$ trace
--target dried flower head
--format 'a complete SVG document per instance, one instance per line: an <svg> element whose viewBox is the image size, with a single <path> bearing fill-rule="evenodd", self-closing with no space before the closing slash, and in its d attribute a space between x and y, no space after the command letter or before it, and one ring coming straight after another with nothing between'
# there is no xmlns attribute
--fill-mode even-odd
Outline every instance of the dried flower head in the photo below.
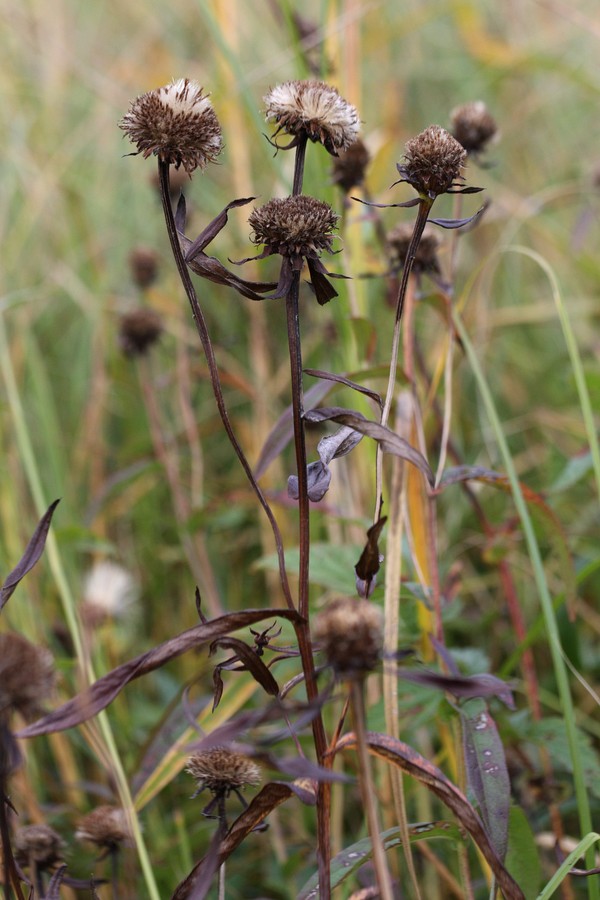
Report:
<svg viewBox="0 0 600 900"><path fill-rule="evenodd" d="M406 143L405 164L397 166L403 181L409 182L420 194L433 200L439 195L449 191L461 177L461 169L465 162L466 152L460 143L447 131L438 125L432 125L417 136Z"/></svg>
<svg viewBox="0 0 600 900"><path fill-rule="evenodd" d="M83 588L83 597L82 614L86 622L90 624L97 624L108 617L122 618L130 611L136 602L139 592L139 586L133 575L126 569L120 565L109 560L103 560L95 563L85 576Z"/></svg>
<svg viewBox="0 0 600 900"><path fill-rule="evenodd" d="M198 84L185 78L142 95L130 103L130 109L119 124L144 158L155 155L163 162L169 163L177 168L182 166L189 175L197 168L204 168L217 157L222 148L221 127L210 101Z"/></svg>
<svg viewBox="0 0 600 900"><path fill-rule="evenodd" d="M92 843L100 847L113 850L122 844L131 842L132 836L125 811L121 808L108 805L103 805L93 810L80 821L75 834L76 839Z"/></svg>
<svg viewBox="0 0 600 900"><path fill-rule="evenodd" d="M440 268L437 253L440 242L436 234L430 229L426 228L418 245L413 265L413 271L417 274L425 272L439 274ZM412 226L405 224L400 224L387 235L387 248L392 270L396 271L403 268L413 232Z"/></svg>
<svg viewBox="0 0 600 900"><path fill-rule="evenodd" d="M456 140L460 143L467 153L476 155L482 153L497 132L497 124L483 101L474 101L457 107L451 113L452 133Z"/></svg>
<svg viewBox="0 0 600 900"><path fill-rule="evenodd" d="M236 791L247 785L256 785L260 783L261 777L261 768L248 757L225 746L216 746L205 751L199 752L190 757L185 770L197 781L197 789L195 795L206 789L217 795L227 796L232 790Z"/></svg>
<svg viewBox="0 0 600 900"><path fill-rule="evenodd" d="M332 179L334 183L339 185L345 193L362 184L365 178L366 169L370 161L370 153L362 140L358 139L345 150L341 152L333 162L332 173Z"/></svg>
<svg viewBox="0 0 600 900"><path fill-rule="evenodd" d="M372 670L378 663L381 657L383 646L383 617L380 609L367 599L339 598L330 603L315 619L314 637L322 646L328 661L337 673L347 677Z"/></svg>
<svg viewBox="0 0 600 900"><path fill-rule="evenodd" d="M141 307L122 316L120 323L119 338L120 347L126 356L133 357L145 354L159 339L163 331L162 319L156 311L146 307Z"/></svg>
<svg viewBox="0 0 600 900"><path fill-rule="evenodd" d="M52 655L49 650L33 644L23 637L14 633L5 633L0 635L0 716L12 709L20 713L25 719L33 719L41 710L42 703L50 694L54 685L54 668Z"/></svg>
<svg viewBox="0 0 600 900"><path fill-rule="evenodd" d="M267 121L278 124L275 136L282 130L293 136L293 140L285 149L293 147L305 136L313 142L321 142L332 156L346 149L356 140L359 129L359 117L356 108L343 99L335 88L323 82L307 80L285 82L271 89L264 98Z"/></svg>
<svg viewBox="0 0 600 900"><path fill-rule="evenodd" d="M131 276L134 283L143 290L150 286L156 279L158 272L159 265L157 252L153 248L142 246L136 246L129 254L128 260Z"/></svg>
<svg viewBox="0 0 600 900"><path fill-rule="evenodd" d="M20 827L16 830L13 843L16 861L23 867L34 863L41 868L49 868L61 861L65 845L59 834L49 826L44 824L37 824Z"/></svg>

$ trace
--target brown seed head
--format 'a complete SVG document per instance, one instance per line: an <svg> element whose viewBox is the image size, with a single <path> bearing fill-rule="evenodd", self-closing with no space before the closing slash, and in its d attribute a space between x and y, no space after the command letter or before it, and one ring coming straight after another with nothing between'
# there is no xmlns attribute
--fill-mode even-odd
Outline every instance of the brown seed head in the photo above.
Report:
<svg viewBox="0 0 600 900"><path fill-rule="evenodd" d="M207 750L194 754L189 759L185 770L197 781L199 791L207 789L216 794L227 794L233 789L238 789L248 785L256 785L260 783L261 777L261 768L249 758L224 746L217 746Z"/></svg>
<svg viewBox="0 0 600 900"><path fill-rule="evenodd" d="M436 234L431 229L426 229L422 236L418 246L413 264L413 271L418 274L424 272L439 273L440 269L437 255L437 251L440 243ZM387 247L392 269L397 270L404 266L413 231L412 225L400 224L387 235Z"/></svg>
<svg viewBox="0 0 600 900"><path fill-rule="evenodd" d="M136 246L129 254L128 261L132 279L135 284L142 289L149 287L156 279L159 266L158 259L158 255L155 250L149 247L141 246Z"/></svg>
<svg viewBox="0 0 600 900"><path fill-rule="evenodd" d="M459 142L447 131L438 125L432 125L417 136L406 143L405 164L399 168L402 175L419 193L427 196L431 199L447 191L460 176L460 172L466 158L466 152Z"/></svg>
<svg viewBox="0 0 600 900"><path fill-rule="evenodd" d="M50 694L54 685L54 668L52 655L49 650L33 644L23 637L14 633L5 633L0 635L0 715L9 710L17 711L27 719L33 719L41 710L42 703Z"/></svg>
<svg viewBox="0 0 600 900"><path fill-rule="evenodd" d="M381 657L383 645L383 617L380 609L368 600L349 598L338 598L330 603L315 619L314 637L322 646L328 661L338 674L348 677L354 674L365 673L375 668Z"/></svg>
<svg viewBox="0 0 600 900"><path fill-rule="evenodd" d="M299 195L281 199L273 199L263 206L253 210L249 218L249 223L253 230L251 240L256 244L264 244L267 251L290 257L316 257L323 251L332 252L333 232L337 226L338 217L327 203L308 196Z"/></svg>
<svg viewBox="0 0 600 900"><path fill-rule="evenodd" d="M307 80L305 81L289 81L272 88L264 98L267 121L277 123L277 133L282 130L298 138L305 134L312 142L321 142L330 154L337 155L338 151L347 149L356 139L359 131L359 117L356 108L343 99L335 88L323 82Z"/></svg>
<svg viewBox="0 0 600 900"><path fill-rule="evenodd" d="M119 344L125 355L131 357L143 355L148 351L150 347L158 341L163 331L162 319L157 312L149 308L142 307L122 316L120 323Z"/></svg>
<svg viewBox="0 0 600 900"><path fill-rule="evenodd" d="M51 867L62 859L62 852L65 846L59 834L45 823L20 827L16 830L14 838L14 847L16 860L21 866L25 866L34 861L41 868Z"/></svg>
<svg viewBox="0 0 600 900"><path fill-rule="evenodd" d="M81 820L75 834L76 839L89 842L101 847L113 848L123 843L131 843L132 837L125 811L121 808L108 805L103 805L93 810Z"/></svg>
<svg viewBox="0 0 600 900"><path fill-rule="evenodd" d="M457 107L451 112L452 134L468 153L477 154L482 153L497 131L497 123L491 115L483 101L474 101Z"/></svg>
<svg viewBox="0 0 600 900"><path fill-rule="evenodd" d="M216 158L222 149L222 137L220 124L207 96L203 94L203 88L186 78L141 95L132 102L129 111L118 125L137 147L137 151L146 158L153 154L163 162L167 162L178 168L182 166L189 175L198 167L202 169Z"/></svg>
<svg viewBox="0 0 600 900"><path fill-rule="evenodd" d="M332 170L332 181L337 184L347 193L353 188L364 183L366 169L370 161L370 154L363 141L358 139L334 159Z"/></svg>

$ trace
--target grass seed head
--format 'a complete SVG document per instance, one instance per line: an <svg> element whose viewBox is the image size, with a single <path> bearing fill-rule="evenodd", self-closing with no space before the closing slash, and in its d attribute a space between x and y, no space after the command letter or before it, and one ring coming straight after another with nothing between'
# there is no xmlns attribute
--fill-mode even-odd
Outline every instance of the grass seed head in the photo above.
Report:
<svg viewBox="0 0 600 900"><path fill-rule="evenodd" d="M482 153L497 132L497 124L483 101L474 101L457 107L451 112L452 133L456 140L460 143L467 153L476 155Z"/></svg>
<svg viewBox="0 0 600 900"><path fill-rule="evenodd" d="M303 80L286 82L272 88L264 98L267 121L278 124L277 132L284 131L297 138L306 135L311 141L322 143L329 153L335 156L341 150L347 149L357 138L359 129L359 116L355 107L342 98L335 88L320 81Z"/></svg>
<svg viewBox="0 0 600 900"><path fill-rule="evenodd" d="M222 148L222 136L220 124L210 101L198 84L185 78L137 97L130 105L130 109L119 125L145 159L153 154L161 160L178 168L182 166L189 175L197 168L203 169L218 156Z"/></svg>
<svg viewBox="0 0 600 900"><path fill-rule="evenodd" d="M380 609L368 600L349 598L338 598L330 603L315 619L314 637L322 646L326 657L329 663L339 675L348 677L357 674L369 672L376 667L381 658L383 647L383 617Z"/></svg>
<svg viewBox="0 0 600 900"><path fill-rule="evenodd" d="M35 645L20 635L13 633L0 634L0 716L10 710L18 711L25 719L32 719L41 711L42 703L51 693L54 686L54 667L52 654L45 648Z"/></svg>
<svg viewBox="0 0 600 900"><path fill-rule="evenodd" d="M446 192L461 175L461 170L466 160L466 151L458 141L447 131L439 125L431 125L417 136L406 143L405 162L399 169L404 179L409 183L421 194L433 199L437 196Z"/></svg>

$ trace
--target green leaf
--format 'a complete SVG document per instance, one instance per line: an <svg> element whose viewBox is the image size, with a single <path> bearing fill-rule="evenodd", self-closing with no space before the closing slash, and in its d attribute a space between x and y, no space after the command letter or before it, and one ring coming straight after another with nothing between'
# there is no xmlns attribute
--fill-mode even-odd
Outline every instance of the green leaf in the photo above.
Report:
<svg viewBox="0 0 600 900"><path fill-rule="evenodd" d="M564 721L557 717L551 717L540 721L528 721L521 724L520 733L521 737L547 749L555 767L572 773L572 764ZM589 792L600 799L600 759L591 744L590 737L579 729L575 729L585 783Z"/></svg>
<svg viewBox="0 0 600 900"><path fill-rule="evenodd" d="M508 870L523 891L527 900L532 900L536 897L541 884L542 870L534 835L523 810L517 806L512 806L509 815L509 825L508 848L505 864Z"/></svg>
<svg viewBox="0 0 600 900"><path fill-rule="evenodd" d="M310 571L309 582L353 597L356 593L355 573L354 567L363 549L360 545L342 546L325 543L311 544ZM285 554L286 566L291 574L298 570L299 558L298 548L289 548ZM278 563L276 554L272 554L259 560L254 564L256 568L278 571Z"/></svg>
<svg viewBox="0 0 600 900"><path fill-rule="evenodd" d="M331 862L331 890L335 889L349 876L357 870L372 857L372 844L370 838L364 838L339 853ZM454 823L443 821L408 825L408 831L411 844L423 840L438 838L449 839L456 843L464 843L464 839L458 826ZM319 897L318 884L318 875L314 874L305 885L298 896L298 900L315 900ZM381 833L383 844L386 851L400 845L402 841L399 828L393 828Z"/></svg>

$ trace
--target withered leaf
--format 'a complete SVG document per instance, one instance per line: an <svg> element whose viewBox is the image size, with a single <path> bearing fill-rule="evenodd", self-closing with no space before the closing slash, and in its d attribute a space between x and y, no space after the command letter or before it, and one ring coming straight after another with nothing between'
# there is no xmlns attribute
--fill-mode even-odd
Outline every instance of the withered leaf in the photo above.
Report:
<svg viewBox="0 0 600 900"><path fill-rule="evenodd" d="M319 502L325 495L329 488L331 480L331 472L328 466L320 461L314 461L307 465L307 492L309 500L313 502ZM298 476L292 475L288 477L287 491L290 498L295 500L299 500L299 483Z"/></svg>
<svg viewBox="0 0 600 900"><path fill-rule="evenodd" d="M126 685L132 681L160 667L191 649L210 642L233 631L249 626L268 618L284 618L295 623L302 620L296 611L287 609L263 610L248 610L227 614L204 624L197 625L107 673L87 689L54 711L28 726L19 733L19 737L31 737L66 729L86 721L108 706Z"/></svg>
<svg viewBox="0 0 600 900"><path fill-rule="evenodd" d="M44 549L53 514L60 500L56 499L49 507L38 523L23 555L16 566L9 574L0 591L0 610L2 609L22 579L34 566L41 556Z"/></svg>
<svg viewBox="0 0 600 900"><path fill-rule="evenodd" d="M320 379L327 380L344 385L368 397L376 403L381 410L383 410L383 401L380 394L343 376L317 369L305 368L304 373Z"/></svg>
<svg viewBox="0 0 600 900"><path fill-rule="evenodd" d="M210 652L212 655L217 646L226 649L233 649L239 661L243 663L243 669L249 672L253 677L269 695L277 696L279 692L279 687L273 675L253 648L249 646L240 639L231 637L221 637L212 642Z"/></svg>
<svg viewBox="0 0 600 900"><path fill-rule="evenodd" d="M452 694L457 698L467 699L494 696L498 697L509 709L514 710L515 706L510 687L498 677L488 673L470 676L463 676L458 674L446 675L427 669L404 669L398 670L398 677L404 680L429 686Z"/></svg>
<svg viewBox="0 0 600 900"><path fill-rule="evenodd" d="M380 566L380 555L378 541L382 530L387 520L387 517L381 517L375 524L368 529L367 534L367 541L359 559L355 566L357 590L360 596L364 598L369 598L375 586L376 576Z"/></svg>

